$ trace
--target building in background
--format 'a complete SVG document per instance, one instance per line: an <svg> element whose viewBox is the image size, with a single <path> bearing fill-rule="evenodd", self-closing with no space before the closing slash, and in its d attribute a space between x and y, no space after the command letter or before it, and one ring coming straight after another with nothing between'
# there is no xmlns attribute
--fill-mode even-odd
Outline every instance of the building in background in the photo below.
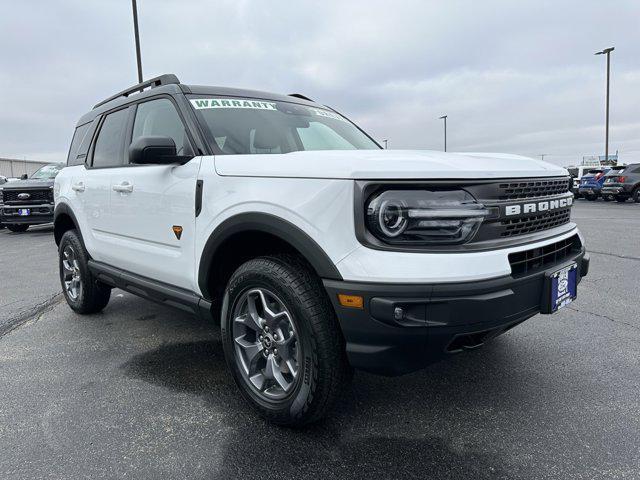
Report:
<svg viewBox="0 0 640 480"><path fill-rule="evenodd" d="M37 170L43 166L53 162L45 162L30 160L0 158L0 176L11 177L19 177L26 173L29 177Z"/></svg>

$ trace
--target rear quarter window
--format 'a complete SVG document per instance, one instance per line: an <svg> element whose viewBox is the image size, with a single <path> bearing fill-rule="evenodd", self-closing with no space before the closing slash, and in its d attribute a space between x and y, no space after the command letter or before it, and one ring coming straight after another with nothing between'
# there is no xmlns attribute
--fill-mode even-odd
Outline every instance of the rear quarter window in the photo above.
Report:
<svg viewBox="0 0 640 480"><path fill-rule="evenodd" d="M79 149L89 129L91 122L78 126L75 130L70 147L67 160L67 166L71 166L78 165L84 163L84 158L79 159L77 158Z"/></svg>

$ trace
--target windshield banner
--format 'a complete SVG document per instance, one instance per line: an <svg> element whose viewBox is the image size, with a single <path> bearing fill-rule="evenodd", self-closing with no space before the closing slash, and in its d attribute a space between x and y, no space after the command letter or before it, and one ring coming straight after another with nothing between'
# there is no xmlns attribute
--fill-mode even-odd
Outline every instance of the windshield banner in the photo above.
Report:
<svg viewBox="0 0 640 480"><path fill-rule="evenodd" d="M269 110L277 110L275 103L255 100L245 99L221 98L214 98L210 99L195 99L189 100L195 109L212 109L216 108L227 109L231 108L246 109Z"/></svg>

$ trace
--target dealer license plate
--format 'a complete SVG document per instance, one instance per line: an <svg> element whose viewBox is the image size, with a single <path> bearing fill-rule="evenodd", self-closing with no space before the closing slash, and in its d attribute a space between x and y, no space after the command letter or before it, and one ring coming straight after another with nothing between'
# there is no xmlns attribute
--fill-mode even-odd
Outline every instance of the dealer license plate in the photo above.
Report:
<svg viewBox="0 0 640 480"><path fill-rule="evenodd" d="M30 209L18 209L18 216L29 216L30 214Z"/></svg>
<svg viewBox="0 0 640 480"><path fill-rule="evenodd" d="M552 313L569 304L577 297L577 264L574 263L554 272L550 276L551 285L550 298L550 310Z"/></svg>

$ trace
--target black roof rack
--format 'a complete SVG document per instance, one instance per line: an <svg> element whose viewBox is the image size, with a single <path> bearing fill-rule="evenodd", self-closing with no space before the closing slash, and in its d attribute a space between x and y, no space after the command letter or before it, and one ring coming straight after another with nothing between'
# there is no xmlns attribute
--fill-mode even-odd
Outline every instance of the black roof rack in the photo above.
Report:
<svg viewBox="0 0 640 480"><path fill-rule="evenodd" d="M149 87L154 88L162 85L175 84L180 84L180 82L176 75L172 74L166 74L159 76L143 82L128 88L100 102L94 106L94 109L120 97L127 97L131 94L140 91L140 92Z"/></svg>
<svg viewBox="0 0 640 480"><path fill-rule="evenodd" d="M312 102L314 102L313 100L304 95L297 93L293 93L288 95L289 96L298 98Z"/></svg>

